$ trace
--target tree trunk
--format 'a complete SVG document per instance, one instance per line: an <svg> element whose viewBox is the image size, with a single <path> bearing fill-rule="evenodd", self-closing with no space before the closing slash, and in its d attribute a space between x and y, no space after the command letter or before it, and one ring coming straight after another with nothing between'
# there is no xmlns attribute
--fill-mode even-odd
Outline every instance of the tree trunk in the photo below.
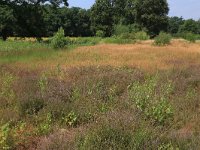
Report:
<svg viewBox="0 0 200 150"><path fill-rule="evenodd" d="M2 30L2 37L3 41L6 41L7 39L7 31L6 30Z"/></svg>

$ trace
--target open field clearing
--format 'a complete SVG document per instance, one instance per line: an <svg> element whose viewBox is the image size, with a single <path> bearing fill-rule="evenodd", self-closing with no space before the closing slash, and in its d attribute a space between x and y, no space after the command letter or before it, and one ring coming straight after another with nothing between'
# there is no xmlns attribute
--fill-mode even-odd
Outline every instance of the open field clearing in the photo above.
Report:
<svg viewBox="0 0 200 150"><path fill-rule="evenodd" d="M46 150L79 150L124 149L131 150L135 149L182 150L186 150L191 149L195 150L200 148L200 42L190 43L183 40L173 40L169 46L155 46L151 40L142 42L138 42L131 44L105 44L105 42L101 42L87 46L72 46L62 50L54 50L47 45L33 42L8 41L0 44L0 149L14 149L25 150L29 149Z"/></svg>

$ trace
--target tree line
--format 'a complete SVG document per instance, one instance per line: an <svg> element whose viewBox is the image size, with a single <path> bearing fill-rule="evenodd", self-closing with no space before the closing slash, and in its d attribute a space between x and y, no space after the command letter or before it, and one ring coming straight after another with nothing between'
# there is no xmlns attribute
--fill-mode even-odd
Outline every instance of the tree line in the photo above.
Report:
<svg viewBox="0 0 200 150"><path fill-rule="evenodd" d="M39 38L52 36L61 26L65 31L65 35L74 37L81 36L94 36L101 32L101 36L112 36L116 31L118 29L123 26L129 27L131 33L137 30L142 30L148 33L152 37L156 36L161 31L167 32L173 34L185 32L191 32L195 34L200 34L200 20L196 21L191 19L185 20L180 17L168 17L169 8L167 0L96 0L94 5L88 10L76 7L68 8L68 4L67 0L0 0L0 35L5 41L8 36L25 37L34 37Z"/></svg>

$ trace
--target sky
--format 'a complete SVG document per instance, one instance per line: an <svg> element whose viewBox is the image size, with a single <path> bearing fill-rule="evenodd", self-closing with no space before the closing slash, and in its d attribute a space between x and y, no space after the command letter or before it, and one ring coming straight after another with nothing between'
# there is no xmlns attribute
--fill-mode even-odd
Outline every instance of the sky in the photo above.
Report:
<svg viewBox="0 0 200 150"><path fill-rule="evenodd" d="M181 17L181 16L185 19L187 19L192 18L196 20L200 19L200 0L168 0L169 5L170 9L169 16L177 16ZM89 8L94 4L95 0L68 0L70 7L75 6L75 7L79 7L88 9Z"/></svg>

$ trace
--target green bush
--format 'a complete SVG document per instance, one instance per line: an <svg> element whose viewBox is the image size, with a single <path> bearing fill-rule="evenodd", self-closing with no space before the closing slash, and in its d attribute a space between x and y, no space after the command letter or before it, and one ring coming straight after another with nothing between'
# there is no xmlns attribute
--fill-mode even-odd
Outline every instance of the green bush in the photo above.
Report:
<svg viewBox="0 0 200 150"><path fill-rule="evenodd" d="M63 117L63 119L64 123L65 123L70 126L72 126L72 127L77 125L78 121L78 115L73 111L71 111L67 116Z"/></svg>
<svg viewBox="0 0 200 150"><path fill-rule="evenodd" d="M96 31L96 36L99 37L105 37L105 32L101 30L97 30L99 31Z"/></svg>
<svg viewBox="0 0 200 150"><path fill-rule="evenodd" d="M129 29L130 30L128 26L124 25L116 25L114 28L114 35L118 36L126 33L129 33Z"/></svg>
<svg viewBox="0 0 200 150"><path fill-rule="evenodd" d="M80 37L72 39L71 40L70 44L73 45L93 45L98 44L101 40L101 38L99 37Z"/></svg>
<svg viewBox="0 0 200 150"><path fill-rule="evenodd" d="M19 109L22 116L31 115L37 114L45 105L43 100L37 99L33 100L21 101L19 105Z"/></svg>
<svg viewBox="0 0 200 150"><path fill-rule="evenodd" d="M55 34L51 40L51 46L56 49L63 48L68 44L68 40L65 38L65 34L63 28L60 28L56 34Z"/></svg>
<svg viewBox="0 0 200 150"><path fill-rule="evenodd" d="M109 37L111 38L107 38L103 39L103 42L106 43L121 44L129 44L134 43L134 41L130 39L124 39L116 37L117 38L113 37Z"/></svg>
<svg viewBox="0 0 200 150"><path fill-rule="evenodd" d="M158 85L157 81L158 82L156 77L155 77L153 78L146 79L144 83L136 82L129 86L129 95L131 99L135 104L135 105L140 111L144 113L147 118L150 118L155 121L154 122L159 124L163 124L167 121L173 117L173 111L171 106L168 101L170 95L173 90L173 87L171 83L169 82L165 83L167 84L159 85L159 94L157 91Z"/></svg>
<svg viewBox="0 0 200 150"><path fill-rule="evenodd" d="M182 34L182 38L183 38L188 41L190 42L194 42L192 43L196 42L197 38L197 35L194 34L190 32L186 32L188 33L184 33Z"/></svg>
<svg viewBox="0 0 200 150"><path fill-rule="evenodd" d="M170 44L171 40L172 40L172 36L169 34L163 32L159 32L161 33L155 38L154 44L160 46L162 46Z"/></svg>
<svg viewBox="0 0 200 150"><path fill-rule="evenodd" d="M120 35L119 38L124 39L128 39L135 40L135 34L133 33L124 33Z"/></svg>
<svg viewBox="0 0 200 150"><path fill-rule="evenodd" d="M139 32L140 31L144 29L138 24L134 23L134 24L129 25L129 28L130 32L135 33ZM144 31L146 30L145 28Z"/></svg>
<svg viewBox="0 0 200 150"><path fill-rule="evenodd" d="M149 116L157 122L161 124L165 124L163 123L168 119L173 117L173 111L171 106L167 100L163 99L162 100L153 105L152 108L151 107L148 111L147 109L146 115Z"/></svg>
<svg viewBox="0 0 200 150"><path fill-rule="evenodd" d="M143 31L138 31L140 32L136 32L135 35L135 39L138 40L146 40L150 39L150 37L147 33Z"/></svg>

